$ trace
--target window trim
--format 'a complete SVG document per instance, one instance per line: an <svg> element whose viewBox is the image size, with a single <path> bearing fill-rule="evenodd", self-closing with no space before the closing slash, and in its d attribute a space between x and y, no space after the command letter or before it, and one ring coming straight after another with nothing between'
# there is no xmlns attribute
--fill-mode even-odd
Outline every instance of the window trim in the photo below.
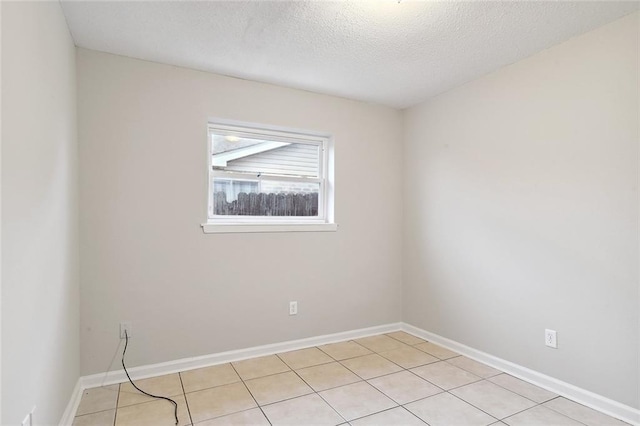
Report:
<svg viewBox="0 0 640 426"><path fill-rule="evenodd" d="M296 223L278 224L274 223L270 224L241 224L237 223L223 224L217 224L205 223L201 225L205 233L262 233L285 232L330 232L337 231L338 227L337 223Z"/></svg>
<svg viewBox="0 0 640 426"><path fill-rule="evenodd" d="M334 183L333 178L333 136L324 133L267 125L220 119L209 119L207 125L207 207L206 222L200 225L205 233L271 232L313 232L336 231L339 226L334 223L333 206ZM304 178L305 182L321 184L318 196L318 216L308 217L225 216L212 214L213 196L211 189L214 176L247 178L243 173L223 172L213 170L212 157L212 146L211 137L212 131L238 136L255 137L266 136L275 141L309 144L319 146L321 150L321 158L318 165L320 178ZM262 180L301 182L300 178L284 176L271 176L263 175Z"/></svg>

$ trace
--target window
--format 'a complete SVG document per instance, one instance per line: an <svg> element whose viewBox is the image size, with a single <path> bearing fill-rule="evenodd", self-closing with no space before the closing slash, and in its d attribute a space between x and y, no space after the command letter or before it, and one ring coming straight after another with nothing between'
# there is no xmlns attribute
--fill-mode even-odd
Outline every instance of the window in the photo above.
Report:
<svg viewBox="0 0 640 426"><path fill-rule="evenodd" d="M210 122L208 131L209 161L208 221L203 226L205 232L262 232L285 231L315 231L336 230L332 220L333 193L330 172L332 165L330 137L316 134L242 124L221 122Z"/></svg>

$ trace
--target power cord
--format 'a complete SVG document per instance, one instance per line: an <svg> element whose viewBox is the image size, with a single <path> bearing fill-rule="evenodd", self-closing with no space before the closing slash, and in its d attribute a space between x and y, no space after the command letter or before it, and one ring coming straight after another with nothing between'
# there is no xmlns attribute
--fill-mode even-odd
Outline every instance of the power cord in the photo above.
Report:
<svg viewBox="0 0 640 426"><path fill-rule="evenodd" d="M178 408L177 402L172 399L167 397L153 395L144 391L137 386L133 381L130 376L126 368L125 363L125 356L128 344L128 335L127 330L124 330L125 334L125 345L122 357L122 365L125 372L132 386L140 392L150 397L158 399L163 399L171 402L174 406L175 423L177 426L179 422L178 420L178 416L177 412Z"/></svg>

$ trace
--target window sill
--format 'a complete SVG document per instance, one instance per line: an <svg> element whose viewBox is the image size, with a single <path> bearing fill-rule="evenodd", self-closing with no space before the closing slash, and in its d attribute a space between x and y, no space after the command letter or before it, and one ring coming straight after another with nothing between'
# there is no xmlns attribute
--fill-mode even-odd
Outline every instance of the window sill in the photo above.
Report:
<svg viewBox="0 0 640 426"><path fill-rule="evenodd" d="M312 223L290 224L277 223L271 224L216 224L206 223L201 225L205 234L214 233L262 233L285 232L334 232L338 230L338 225L334 223Z"/></svg>

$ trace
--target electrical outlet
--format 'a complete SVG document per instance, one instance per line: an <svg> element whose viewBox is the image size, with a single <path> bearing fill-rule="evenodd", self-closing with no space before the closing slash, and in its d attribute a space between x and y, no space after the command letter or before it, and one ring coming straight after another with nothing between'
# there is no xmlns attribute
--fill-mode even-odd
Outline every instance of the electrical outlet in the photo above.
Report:
<svg viewBox="0 0 640 426"><path fill-rule="evenodd" d="M557 333L555 330L545 329L545 345L552 348L557 348Z"/></svg>
<svg viewBox="0 0 640 426"><path fill-rule="evenodd" d="M120 339L125 339L125 337L131 338L132 336L131 322L121 322L120 325ZM126 337L125 334L125 330L126 332Z"/></svg>
<svg viewBox="0 0 640 426"><path fill-rule="evenodd" d="M297 315L298 311L298 306L297 301L290 301L289 306L289 315Z"/></svg>

